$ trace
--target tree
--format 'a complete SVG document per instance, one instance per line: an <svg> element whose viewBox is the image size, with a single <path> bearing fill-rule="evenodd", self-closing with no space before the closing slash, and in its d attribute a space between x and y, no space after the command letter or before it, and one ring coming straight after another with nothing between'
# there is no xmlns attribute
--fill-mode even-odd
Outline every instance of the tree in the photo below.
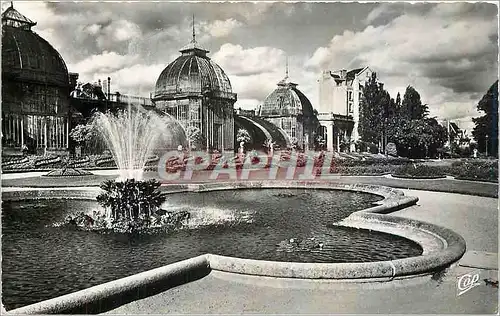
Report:
<svg viewBox="0 0 500 316"><path fill-rule="evenodd" d="M363 141L371 143L378 143L382 136L384 125L385 108L390 99L387 92L383 91L383 86L378 82L376 73L372 73L371 77L362 89L362 98L360 104L360 113L358 129L362 142Z"/></svg>
<svg viewBox="0 0 500 316"><path fill-rule="evenodd" d="M438 149L442 148L445 144L447 140L448 133L446 128L440 124L435 118L427 118L425 120L428 127L428 130L431 136L431 140L428 145L427 152L426 156L433 157L438 155Z"/></svg>
<svg viewBox="0 0 500 316"><path fill-rule="evenodd" d="M91 124L80 124L76 126L70 131L69 136L80 146L82 146L85 142L90 140L92 136L93 132L93 128Z"/></svg>
<svg viewBox="0 0 500 316"><path fill-rule="evenodd" d="M442 147L446 141L447 137L447 133L445 128L439 124L435 118L427 118L423 119L405 120L398 130L395 138L398 146L398 152L402 155L414 158L420 158L434 156L437 154L438 148Z"/></svg>
<svg viewBox="0 0 500 316"><path fill-rule="evenodd" d="M242 128L240 128L239 130L238 128L236 139L238 143L243 142L246 144L246 143L250 142L251 138L247 130Z"/></svg>
<svg viewBox="0 0 500 316"><path fill-rule="evenodd" d="M401 109L405 115L406 119L412 120L417 119L422 119L428 116L428 108L427 104L422 104L421 100L420 95L412 86L407 86L402 103Z"/></svg>
<svg viewBox="0 0 500 316"><path fill-rule="evenodd" d="M80 124L76 126L70 131L69 136L76 142L78 146L85 148L86 148L92 140L95 140L96 132L95 126L91 123L86 123L88 124Z"/></svg>
<svg viewBox="0 0 500 316"><path fill-rule="evenodd" d="M498 79L488 90L479 102L477 106L478 110L485 113L483 116L472 119L475 125L473 129L472 134L478 145L478 150L485 152L487 151L489 155L498 156Z"/></svg>
<svg viewBox="0 0 500 316"><path fill-rule="evenodd" d="M386 115L386 131L385 135L386 139L386 143L393 141L394 141L394 137L398 126L399 126L400 122L399 116L400 114L397 103L393 98L391 98L388 107ZM399 98L399 94L398 92L398 96Z"/></svg>
<svg viewBox="0 0 500 316"><path fill-rule="evenodd" d="M395 104L394 99L391 98L389 93L383 89L380 91L381 95L380 103L383 110L382 117L382 122L380 134L380 143L382 146L383 152L386 153L386 148L388 141L388 137L390 133L390 128L395 124L394 120L395 116Z"/></svg>
<svg viewBox="0 0 500 316"><path fill-rule="evenodd" d="M447 132L445 128L439 124L435 118L428 118L429 111L427 104L422 104L420 95L414 87L407 86L402 102L399 92L394 103L390 107L389 113L388 134L389 141L395 142L397 146L399 155L413 157L428 157L437 155L437 149L443 146L447 136Z"/></svg>
<svg viewBox="0 0 500 316"><path fill-rule="evenodd" d="M397 109L399 110L401 107L401 99L400 94L398 91L395 103Z"/></svg>
<svg viewBox="0 0 500 316"><path fill-rule="evenodd" d="M195 148L202 148L203 144L203 136L200 129L196 126L191 125L186 128L186 137L188 141L190 149Z"/></svg>

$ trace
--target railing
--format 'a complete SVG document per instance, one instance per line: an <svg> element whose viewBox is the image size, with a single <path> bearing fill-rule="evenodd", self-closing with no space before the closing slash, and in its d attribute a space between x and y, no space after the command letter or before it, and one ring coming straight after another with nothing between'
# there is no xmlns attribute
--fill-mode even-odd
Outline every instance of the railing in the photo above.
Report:
<svg viewBox="0 0 500 316"><path fill-rule="evenodd" d="M109 102L124 103L129 103L137 105L152 106L153 104L152 100L150 98L146 97L135 96L118 94L114 93L116 94L111 94L107 97ZM72 97L77 99L94 100L98 100L98 97L95 95L90 96L81 94L82 95L72 95ZM106 100L101 100L104 101Z"/></svg>
<svg viewBox="0 0 500 316"><path fill-rule="evenodd" d="M352 115L345 115L335 114L331 112L321 112L316 116L321 119L332 119L341 120L352 121L353 119Z"/></svg>
<svg viewBox="0 0 500 316"><path fill-rule="evenodd" d="M144 97L126 95L116 94L110 94L108 100L112 102L123 103L128 103L141 105L152 106L153 104L150 98Z"/></svg>

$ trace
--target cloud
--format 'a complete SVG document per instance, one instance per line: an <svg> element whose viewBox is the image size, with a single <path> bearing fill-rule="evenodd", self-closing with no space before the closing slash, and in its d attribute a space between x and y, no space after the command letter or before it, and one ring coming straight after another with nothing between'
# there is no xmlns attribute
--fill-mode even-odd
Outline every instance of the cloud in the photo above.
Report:
<svg viewBox="0 0 500 316"><path fill-rule="evenodd" d="M486 19L473 16L467 16L457 21L455 14L463 15L468 12L473 11L477 4L465 4L450 6L446 4L435 6L423 17L412 13L406 13L397 17L388 24L375 27L369 26L360 32L345 31L342 35L337 35L333 37L328 47L319 47L307 62L308 67L339 69L343 67L355 67L359 65L369 65L377 71L386 75L400 75L406 73L414 72L419 76L434 79L433 83L449 88L456 92L477 92L484 89L485 77L491 82L491 76L486 75L496 63L497 55L497 44L490 39L497 33L496 19ZM372 19L378 16L377 9L371 12L376 12ZM432 40L429 40L430 32L432 29ZM474 82L481 82L476 86ZM468 74L465 79L464 73ZM453 10L448 9L453 6Z"/></svg>
<svg viewBox="0 0 500 316"><path fill-rule="evenodd" d="M111 79L111 89L112 93L117 92L124 94L142 96L148 96L153 93L157 78L158 78L165 65L161 64L143 65L145 64L136 64L109 72L108 71L102 72L98 71L90 74L86 74L83 78L81 76L81 81L86 82L95 82L100 79L103 80L109 76Z"/></svg>
<svg viewBox="0 0 500 316"><path fill-rule="evenodd" d="M264 72L256 74L250 74L232 75L228 73L234 91L238 93L238 100L235 105L236 108L241 107L245 109L253 109L264 102L267 96L273 92L277 87L278 82L282 80L285 75L283 62L278 64ZM317 74L313 72L304 71L302 66L303 62L302 58L295 56L290 56L289 61L289 80L299 85L298 89L302 91L315 107L317 104Z"/></svg>
<svg viewBox="0 0 500 316"><path fill-rule="evenodd" d="M400 16L407 14L421 15L425 14L432 8L430 5L421 3L390 3L386 2L379 5L372 10L363 21L366 24L374 26L379 25L384 25L395 19Z"/></svg>
<svg viewBox="0 0 500 316"><path fill-rule="evenodd" d="M281 67L284 71L285 61L285 53L279 49L271 47L256 47L244 49L241 45L236 45L229 43L227 43L222 45L218 51L213 54L212 59L222 67L228 74L237 75L257 75L275 71L277 67Z"/></svg>
<svg viewBox="0 0 500 316"><path fill-rule="evenodd" d="M219 20L214 21L210 23L206 23L204 26L205 31L209 34L214 37L224 37L228 35L235 29L244 25L240 22L232 18L223 21Z"/></svg>
<svg viewBox="0 0 500 316"><path fill-rule="evenodd" d="M82 28L84 36L88 36L88 39L94 40L98 50L104 50L113 49L120 43L129 41L129 40L141 37L142 33L139 27L134 23L124 20L108 20L99 24L95 23L88 25L84 25Z"/></svg>
<svg viewBox="0 0 500 316"><path fill-rule="evenodd" d="M271 47L258 47L244 48L244 46L226 43L221 46L219 50L213 54L212 59L223 69L230 79L233 89L238 95L238 100L235 107L252 108L263 102L267 95L271 93L276 87L276 84L285 76L285 54L282 50Z"/></svg>
<svg viewBox="0 0 500 316"><path fill-rule="evenodd" d="M77 72L83 74L91 74L96 72L100 73L113 72L123 68L135 64L139 60L139 56L135 55L120 55L115 52L109 52L105 51L101 54L97 55L93 55L75 64L69 65L69 70L73 72Z"/></svg>
<svg viewBox="0 0 500 316"><path fill-rule="evenodd" d="M245 99L253 99L258 100L262 103L267 96L276 88L276 84L282 79L283 75L276 73L265 73L257 75L235 76L231 76L230 79L232 84L233 90L238 93L238 98Z"/></svg>

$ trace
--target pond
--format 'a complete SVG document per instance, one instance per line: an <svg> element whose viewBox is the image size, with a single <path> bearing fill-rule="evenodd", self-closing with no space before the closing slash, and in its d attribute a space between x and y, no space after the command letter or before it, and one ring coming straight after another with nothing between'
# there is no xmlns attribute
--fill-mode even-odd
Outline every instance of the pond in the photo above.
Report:
<svg viewBox="0 0 500 316"><path fill-rule="evenodd" d="M352 212L366 208L382 198L371 194L343 191L300 189L248 189L192 193L172 194L168 196L163 208L173 210L188 210L192 214L188 228L173 232L149 235L133 235L79 231L59 224L68 214L91 211L99 207L96 202L72 200L33 200L17 202L4 202L2 216L2 270L3 303L8 310L55 297L206 253L253 259L298 262L365 262L397 259L420 255L423 251L418 244L397 236L365 230L329 226L333 223L349 216Z"/></svg>

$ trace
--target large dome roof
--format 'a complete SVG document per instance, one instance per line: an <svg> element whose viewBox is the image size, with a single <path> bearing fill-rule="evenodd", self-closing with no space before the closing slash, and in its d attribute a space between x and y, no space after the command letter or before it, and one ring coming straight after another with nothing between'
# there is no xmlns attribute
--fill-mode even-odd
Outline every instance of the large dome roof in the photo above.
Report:
<svg viewBox="0 0 500 316"><path fill-rule="evenodd" d="M224 98L235 99L236 95L232 93L232 87L229 79L220 66L219 66L205 55L209 52L202 48L194 41L180 50L182 55L167 66L160 75L156 83L154 98L159 100L164 99L170 99L192 95L199 95L210 92Z"/></svg>
<svg viewBox="0 0 500 316"><path fill-rule="evenodd" d="M287 76L278 83L278 87L270 94L266 98L259 112L259 116L266 117L275 117L303 115L304 116L314 116L314 111L311 103L307 97L302 92L296 88L297 84L293 83L288 80L288 76Z"/></svg>
<svg viewBox="0 0 500 316"><path fill-rule="evenodd" d="M57 51L45 40L30 29L36 23L23 16L11 6L2 15L2 75L14 79L24 81L28 81L59 86L68 86L69 82L68 71L65 62Z"/></svg>

